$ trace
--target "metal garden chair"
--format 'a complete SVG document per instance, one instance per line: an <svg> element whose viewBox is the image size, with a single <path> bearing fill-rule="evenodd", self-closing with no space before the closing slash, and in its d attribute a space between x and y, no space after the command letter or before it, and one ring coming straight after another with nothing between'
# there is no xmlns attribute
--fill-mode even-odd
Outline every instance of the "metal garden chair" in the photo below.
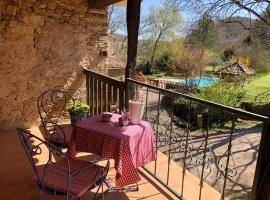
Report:
<svg viewBox="0 0 270 200"><path fill-rule="evenodd" d="M48 90L44 92L39 96L38 101L38 110L42 123L46 136L46 140L47 140L54 144L58 146L66 147L69 146L72 134L72 129L73 131L72 124L75 123L71 121L71 125L65 128L59 125L59 121L64 118L69 118L69 114L67 111L67 104L69 104L71 108L74 108L75 101L70 94L63 90L53 89L52 90Z"/></svg>
<svg viewBox="0 0 270 200"><path fill-rule="evenodd" d="M100 188L102 188L102 198L104 198L103 184L107 176L110 164L108 159L103 159L104 166L100 165L99 161L89 162L76 159L69 157L61 151L61 148L57 147L50 143L39 138L32 134L27 131L21 129L17 129L18 134L29 160L35 173L36 181L40 190L40 198L41 200L44 192L48 193L52 195L66 195L66 200L71 199L74 197L79 198L86 192L98 186L97 192L95 194L94 199L100 198L100 195L97 195ZM41 154L43 156L47 156L46 163L43 169L38 168L35 163L36 156Z"/></svg>

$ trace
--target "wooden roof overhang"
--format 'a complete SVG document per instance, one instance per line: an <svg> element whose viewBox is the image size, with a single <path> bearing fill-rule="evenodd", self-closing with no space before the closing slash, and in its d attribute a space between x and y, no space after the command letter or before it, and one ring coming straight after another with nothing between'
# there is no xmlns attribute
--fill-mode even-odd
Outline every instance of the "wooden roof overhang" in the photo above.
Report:
<svg viewBox="0 0 270 200"><path fill-rule="evenodd" d="M113 4L120 3L118 2L123 2L123 0L89 0L89 6L92 8L101 9Z"/></svg>
<svg viewBox="0 0 270 200"><path fill-rule="evenodd" d="M135 66L136 66L137 46L138 42L138 35L140 20L140 14L141 0L89 0L89 6L92 8L101 9L113 4L117 3L126 2L127 6L126 19L127 23L128 43L127 53L126 74L126 78L130 77L130 69Z"/></svg>

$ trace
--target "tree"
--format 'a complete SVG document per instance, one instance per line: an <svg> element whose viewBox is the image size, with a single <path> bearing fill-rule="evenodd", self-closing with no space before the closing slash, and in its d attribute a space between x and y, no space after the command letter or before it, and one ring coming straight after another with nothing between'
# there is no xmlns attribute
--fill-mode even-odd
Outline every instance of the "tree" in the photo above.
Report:
<svg viewBox="0 0 270 200"><path fill-rule="evenodd" d="M204 61L205 63L205 59L203 59L205 55L206 49L210 49L216 46L218 39L218 34L216 30L214 20L208 15L203 15L201 19L198 21L196 26L189 31L191 32L187 35L186 40L186 42L189 47L189 49L196 53L197 67L199 67L200 73L202 76Z"/></svg>
<svg viewBox="0 0 270 200"><path fill-rule="evenodd" d="M265 70L269 70L270 68L270 26L267 25L260 20L256 20L255 22L250 29L249 34L246 38L244 38L242 43L237 46L236 51L236 56L241 57L248 57L251 61L251 67L255 68L257 70L255 71ZM262 15L266 20L270 21L270 6L268 6L262 14Z"/></svg>
<svg viewBox="0 0 270 200"><path fill-rule="evenodd" d="M244 26L246 29L250 28L240 22L234 17L243 16L248 17L251 19L258 18L261 22L270 27L270 21L266 19L262 12L266 7L270 5L270 1L268 0L212 0L177 0L178 5L184 9L195 10L196 12L195 14L200 16L205 15L210 15L213 19L227 23L233 22L237 22Z"/></svg>
<svg viewBox="0 0 270 200"><path fill-rule="evenodd" d="M175 34L175 32L181 23L181 19L179 10L175 3L173 1L167 0L163 0L163 5L165 5L161 8L157 8L153 7L151 10L151 14L148 16L146 18L148 28L146 29L148 30L146 34L145 35L147 39L153 42L151 50L150 62L153 63L158 45L161 40L169 40L171 36Z"/></svg>
<svg viewBox="0 0 270 200"><path fill-rule="evenodd" d="M217 44L218 38L218 33L215 27L215 24L213 19L208 15L204 15L198 22L195 28L191 29L189 34L187 35L186 40L189 45L196 46L202 46L205 48L213 48Z"/></svg>
<svg viewBox="0 0 270 200"><path fill-rule="evenodd" d="M126 30L125 9L124 11L122 8L117 8L113 5L109 7L108 12L108 21L109 33L112 34L116 32L122 32Z"/></svg>
<svg viewBox="0 0 270 200"><path fill-rule="evenodd" d="M116 37L118 38L115 45L117 50L115 51L121 51L125 50L127 41L127 33L126 14L126 9L112 5L112 6L109 7L108 12L108 20L109 34L113 35L114 34L119 34L120 37ZM139 31L139 36L146 34L150 31L149 28L149 23L146 19L146 17L142 15L141 17Z"/></svg>
<svg viewBox="0 0 270 200"><path fill-rule="evenodd" d="M252 28L250 32L251 32L250 40L249 42L248 37L245 41L246 43L251 42L254 40L263 48L270 51L270 26L265 25L263 22L259 21L257 21ZM266 20L270 22L270 4L266 9L262 14L262 15Z"/></svg>

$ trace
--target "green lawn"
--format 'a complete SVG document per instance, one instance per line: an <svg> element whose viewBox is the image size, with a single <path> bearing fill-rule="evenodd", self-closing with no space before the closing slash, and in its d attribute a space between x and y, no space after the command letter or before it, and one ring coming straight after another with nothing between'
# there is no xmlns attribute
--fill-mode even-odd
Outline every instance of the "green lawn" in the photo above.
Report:
<svg viewBox="0 0 270 200"><path fill-rule="evenodd" d="M204 71L209 72L215 72L220 70L224 67L222 65L214 66L206 65L208 66L204 66Z"/></svg>
<svg viewBox="0 0 270 200"><path fill-rule="evenodd" d="M258 73L253 81L252 81L244 86L247 92L247 97L248 101L254 101L254 100L258 101L269 102L270 100L270 72L265 72L261 73Z"/></svg>

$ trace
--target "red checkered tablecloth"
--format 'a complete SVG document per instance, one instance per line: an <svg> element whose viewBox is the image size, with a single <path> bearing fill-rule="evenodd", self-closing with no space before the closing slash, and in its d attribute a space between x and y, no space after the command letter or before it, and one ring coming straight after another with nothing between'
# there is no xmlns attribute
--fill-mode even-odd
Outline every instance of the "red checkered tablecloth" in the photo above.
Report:
<svg viewBox="0 0 270 200"><path fill-rule="evenodd" d="M71 144L69 150L69 156L76 156L77 152L88 152L97 154L103 157L111 158L115 160L116 178L116 186L121 188L127 185L137 183L140 179L140 178L137 172L137 168L150 162L156 159L156 144L154 135L151 127L148 122L144 121L137 125L130 124L125 127L119 126L118 122L119 114L111 114L113 115L110 122L101 122L99 114L76 124L75 130L71 140Z"/></svg>

